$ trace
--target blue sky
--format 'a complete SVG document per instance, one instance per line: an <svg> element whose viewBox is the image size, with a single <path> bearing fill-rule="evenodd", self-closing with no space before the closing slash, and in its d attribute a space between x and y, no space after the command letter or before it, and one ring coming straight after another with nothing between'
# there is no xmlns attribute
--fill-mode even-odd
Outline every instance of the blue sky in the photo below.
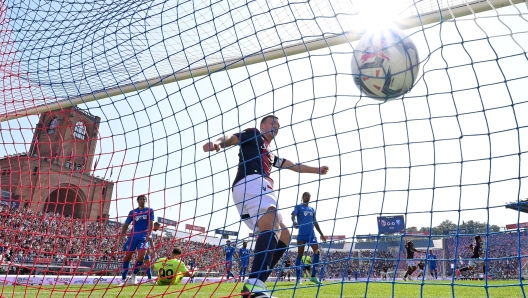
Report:
<svg viewBox="0 0 528 298"><path fill-rule="evenodd" d="M274 145L279 156L313 165L328 165L331 171L324 177L281 170L273 172L280 208L289 225L289 214L303 192L310 191L323 231L327 234L352 236L377 232L376 217L380 215L407 214L407 227L436 225L447 218L455 222L472 219L500 225L528 221L528 217L503 208L504 203L528 197L526 153L528 146L528 108L524 87L528 83L527 68L528 34L525 29L528 21L526 5L479 14L476 21L469 19L443 23L406 31L417 45L422 63L419 79L412 91L403 99L384 103L360 96L351 76L352 45L343 45L206 76L156 87L133 94L105 99L80 106L101 117L98 174L116 180L111 216L125 216L135 202L129 198L150 192L150 205L157 210L156 215L213 229L239 230L244 237L250 232L240 221L228 190L237 170L237 147L213 154L204 153L201 148L204 142L257 125L262 116L273 113L279 117L282 127ZM36 116L1 123L3 128L10 127L11 131L2 130L5 150L9 153L25 151L23 142L29 143ZM114 166L112 178L108 166ZM13 139L17 145L7 145Z"/></svg>

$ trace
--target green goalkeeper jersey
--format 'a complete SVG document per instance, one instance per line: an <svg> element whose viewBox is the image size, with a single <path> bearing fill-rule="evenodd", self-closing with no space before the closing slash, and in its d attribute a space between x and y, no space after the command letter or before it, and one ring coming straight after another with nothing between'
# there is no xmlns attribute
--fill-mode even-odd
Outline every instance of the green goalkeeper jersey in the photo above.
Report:
<svg viewBox="0 0 528 298"><path fill-rule="evenodd" d="M184 273L188 271L184 263L178 259L174 258L175 259L160 258L154 263L153 268L158 271L158 282L164 283L169 283L175 279L179 273Z"/></svg>
<svg viewBox="0 0 528 298"><path fill-rule="evenodd" d="M302 259L303 264L308 265L309 265L313 262L312 261L310 256L303 256Z"/></svg>

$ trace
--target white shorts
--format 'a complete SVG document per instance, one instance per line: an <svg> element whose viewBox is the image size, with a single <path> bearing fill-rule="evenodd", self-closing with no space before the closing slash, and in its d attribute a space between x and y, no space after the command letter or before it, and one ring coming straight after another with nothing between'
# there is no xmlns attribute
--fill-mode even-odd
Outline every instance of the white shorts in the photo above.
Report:
<svg viewBox="0 0 528 298"><path fill-rule="evenodd" d="M469 266L473 267L476 264L481 264L485 262L483 259L479 258L473 258L469 260Z"/></svg>
<svg viewBox="0 0 528 298"><path fill-rule="evenodd" d="M259 232L257 225L258 219L267 212L268 208L273 207L277 208L277 202L273 187L270 182L260 175L249 175L237 183L233 188L233 200L240 214L242 219L251 230L255 233ZM279 226L283 220L281 214L277 211L277 216L275 222L276 229L279 230Z"/></svg>
<svg viewBox="0 0 528 298"><path fill-rule="evenodd" d="M413 267L416 266L414 261L412 260L408 260L407 263L408 268L409 267Z"/></svg>

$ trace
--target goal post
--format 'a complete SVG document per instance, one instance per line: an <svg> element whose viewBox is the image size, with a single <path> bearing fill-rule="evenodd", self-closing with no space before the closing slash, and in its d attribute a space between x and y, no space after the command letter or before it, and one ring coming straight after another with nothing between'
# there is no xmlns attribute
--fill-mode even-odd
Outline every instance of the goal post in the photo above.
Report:
<svg viewBox="0 0 528 298"><path fill-rule="evenodd" d="M199 77L221 71L233 69L313 51L359 40L365 31L350 31L343 34L326 36L320 38L310 39L298 43L285 46L281 46L240 57L232 58L218 63L207 63L203 66L168 74L118 86L111 87L55 101L51 100L44 104L31 107L26 107L21 111L15 110L2 115L0 122L70 107L110 97L123 95L162 85ZM418 14L397 19L394 23L403 30L424 26L500 8L525 2L524 0L463 0L461 1L416 1L416 7L408 8L415 12L421 9Z"/></svg>

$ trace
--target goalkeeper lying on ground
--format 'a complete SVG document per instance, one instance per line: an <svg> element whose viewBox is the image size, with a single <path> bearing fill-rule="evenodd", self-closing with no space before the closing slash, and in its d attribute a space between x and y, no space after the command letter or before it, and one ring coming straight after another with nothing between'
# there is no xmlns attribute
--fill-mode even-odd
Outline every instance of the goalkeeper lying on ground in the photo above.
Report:
<svg viewBox="0 0 528 298"><path fill-rule="evenodd" d="M161 258L156 261L153 265L153 269L158 271L157 285L171 285L180 283L183 277L192 277L192 273L188 271L184 263L178 259L182 252L180 248L174 248L172 252L172 256L169 258Z"/></svg>

